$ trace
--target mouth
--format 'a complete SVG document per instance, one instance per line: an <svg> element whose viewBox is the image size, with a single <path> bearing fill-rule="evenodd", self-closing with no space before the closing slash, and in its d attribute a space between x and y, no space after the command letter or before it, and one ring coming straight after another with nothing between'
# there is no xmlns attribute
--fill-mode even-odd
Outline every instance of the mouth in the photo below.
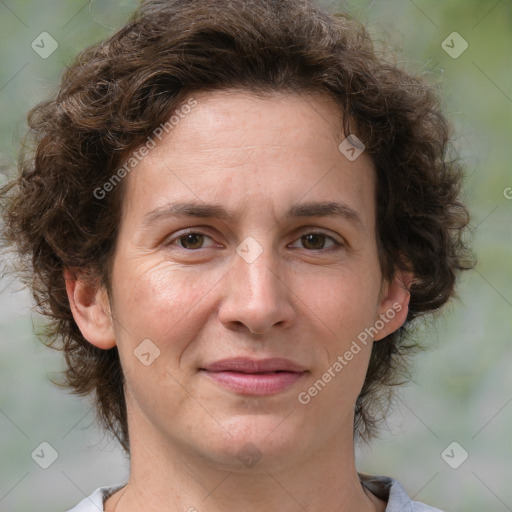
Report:
<svg viewBox="0 0 512 512"><path fill-rule="evenodd" d="M304 377L307 372L305 368L287 359L277 358L258 360L247 358L236 358L222 360L205 366L199 370L219 385L239 394L250 395L267 395L274 394L284 391Z"/></svg>

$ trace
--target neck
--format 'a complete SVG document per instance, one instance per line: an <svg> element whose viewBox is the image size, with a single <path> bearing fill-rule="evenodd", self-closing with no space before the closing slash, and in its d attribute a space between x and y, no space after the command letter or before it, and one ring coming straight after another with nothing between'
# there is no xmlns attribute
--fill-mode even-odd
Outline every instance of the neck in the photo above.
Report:
<svg viewBox="0 0 512 512"><path fill-rule="evenodd" d="M291 455L285 460L277 460L265 454L250 468L239 463L231 466L221 463L214 457L208 458L181 445L159 442L158 436L132 435L131 439L145 439L144 443L135 443L132 448L130 477L127 485L108 499L105 506L105 512L134 512L139 510L166 512L221 512L227 510L243 510L249 512L259 512L263 510L278 510L284 512L294 512L305 510L316 512L327 510L346 512L357 510L361 512L383 512L386 505L361 486L356 469L351 430L349 436L338 435L336 440L325 440L324 449L315 451L306 458Z"/></svg>

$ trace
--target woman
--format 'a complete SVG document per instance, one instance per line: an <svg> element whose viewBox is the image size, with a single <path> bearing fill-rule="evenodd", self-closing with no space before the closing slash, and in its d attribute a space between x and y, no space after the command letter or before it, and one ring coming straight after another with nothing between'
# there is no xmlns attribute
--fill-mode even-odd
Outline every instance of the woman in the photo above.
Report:
<svg viewBox="0 0 512 512"><path fill-rule="evenodd" d="M26 160L19 178L4 190L6 237L27 261L25 277L44 313L51 318L54 342L60 344L67 361L66 385L81 394L95 393L98 417L131 457L129 481L99 489L72 511L282 510L415 511L438 510L412 501L396 480L357 473L353 443L374 437L393 386L407 374L406 359L415 347L407 340L406 329L420 315L439 309L453 294L458 272L469 267L461 234L469 217L459 198L462 170L446 158L450 130L428 85L376 56L364 29L345 16L332 16L308 0L159 1L145 1L129 23L106 41L83 52L65 74L57 98L36 107L28 119L37 143L34 157Z"/></svg>

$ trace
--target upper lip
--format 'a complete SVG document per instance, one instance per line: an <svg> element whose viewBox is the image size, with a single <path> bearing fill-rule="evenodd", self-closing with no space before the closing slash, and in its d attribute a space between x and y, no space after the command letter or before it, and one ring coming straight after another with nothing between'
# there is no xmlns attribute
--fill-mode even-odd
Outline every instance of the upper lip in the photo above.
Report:
<svg viewBox="0 0 512 512"><path fill-rule="evenodd" d="M202 369L215 372L226 371L232 371L246 373L258 373L280 371L284 371L301 373L307 370L303 367L287 359L281 358L254 359L245 357L239 357L237 358L233 358L220 360L207 365Z"/></svg>

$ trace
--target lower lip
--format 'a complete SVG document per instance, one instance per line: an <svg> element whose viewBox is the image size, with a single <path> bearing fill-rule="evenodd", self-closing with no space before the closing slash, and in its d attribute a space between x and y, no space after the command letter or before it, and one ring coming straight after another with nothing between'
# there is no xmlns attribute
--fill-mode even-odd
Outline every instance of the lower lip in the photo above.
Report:
<svg viewBox="0 0 512 512"><path fill-rule="evenodd" d="M291 386L304 376L306 372L298 373L294 372L264 373L255 373L251 374L229 371L225 371L213 372L202 370L205 373L212 379L223 386L242 394L267 395L276 393L284 390Z"/></svg>

